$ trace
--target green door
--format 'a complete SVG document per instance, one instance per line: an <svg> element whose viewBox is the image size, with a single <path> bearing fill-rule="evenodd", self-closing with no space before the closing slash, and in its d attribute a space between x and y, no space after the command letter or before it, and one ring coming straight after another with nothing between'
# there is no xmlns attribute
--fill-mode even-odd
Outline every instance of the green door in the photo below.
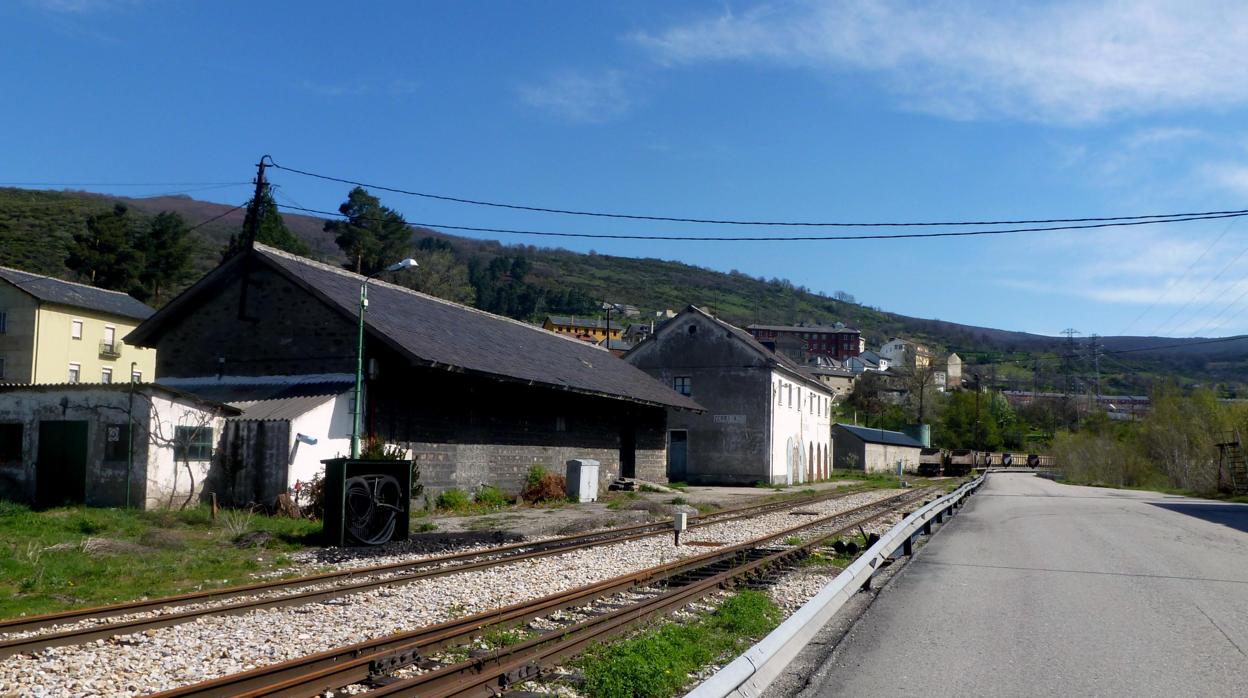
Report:
<svg viewBox="0 0 1248 698"><path fill-rule="evenodd" d="M81 503L85 502L88 422L84 421L41 421L39 427L38 456L36 464L36 506L42 508Z"/></svg>

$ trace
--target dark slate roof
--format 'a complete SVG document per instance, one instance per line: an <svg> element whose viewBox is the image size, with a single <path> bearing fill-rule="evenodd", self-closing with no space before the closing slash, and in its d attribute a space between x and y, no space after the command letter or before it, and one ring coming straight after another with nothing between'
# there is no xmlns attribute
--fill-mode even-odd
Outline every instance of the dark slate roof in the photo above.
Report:
<svg viewBox="0 0 1248 698"><path fill-rule="evenodd" d="M368 331L417 363L651 405L705 411L700 405L601 348L544 329L430 296L376 279L369 284L369 309L365 317ZM257 243L249 256L268 265L352 320L357 317L360 286L365 278L337 267L309 260ZM131 336L147 342L167 316L166 310L134 331ZM186 295L209 286L202 281L170 305L177 306L194 302ZM234 273L239 256L212 273Z"/></svg>
<svg viewBox="0 0 1248 698"><path fill-rule="evenodd" d="M843 424L838 423L836 426L845 430L867 443L874 443L923 449L922 443L904 433L886 430Z"/></svg>
<svg viewBox="0 0 1248 698"><path fill-rule="evenodd" d="M797 378L826 392L829 388L820 381L806 368L783 355L772 351L758 341L748 332L718 318L695 306L689 305L682 313L695 312L724 328L734 337L749 347L771 366L782 369L792 374Z"/></svg>
<svg viewBox="0 0 1248 698"><path fill-rule="evenodd" d="M154 313L154 309L124 293L112 291L0 266L0 277L22 291L41 301L59 305L90 310L112 315L140 320L144 320Z"/></svg>

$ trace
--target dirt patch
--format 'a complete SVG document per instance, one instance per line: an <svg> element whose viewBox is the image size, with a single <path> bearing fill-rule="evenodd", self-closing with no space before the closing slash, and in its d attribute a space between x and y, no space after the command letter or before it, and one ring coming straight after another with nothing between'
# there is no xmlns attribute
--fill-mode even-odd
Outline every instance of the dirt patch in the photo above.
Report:
<svg viewBox="0 0 1248 698"><path fill-rule="evenodd" d="M140 544L147 547L152 548L168 550L180 550L186 548L186 543L183 537L177 531L166 529L152 529L143 533L139 540Z"/></svg>

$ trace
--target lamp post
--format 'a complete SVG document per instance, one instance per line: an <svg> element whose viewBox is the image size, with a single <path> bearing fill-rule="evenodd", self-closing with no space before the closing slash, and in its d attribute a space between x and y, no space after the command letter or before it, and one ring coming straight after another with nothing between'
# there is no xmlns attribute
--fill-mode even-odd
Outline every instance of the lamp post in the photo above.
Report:
<svg viewBox="0 0 1248 698"><path fill-rule="evenodd" d="M362 410L363 359L364 341L365 315L368 306L367 291L367 283L383 272L395 272L404 269L419 266L414 258L406 258L365 278L360 288L360 294L358 318L358 332L353 412L353 418L351 442L351 459L358 459L360 450L360 417Z"/></svg>
<svg viewBox="0 0 1248 698"><path fill-rule="evenodd" d="M975 412L976 410L974 436L975 450L978 452L982 450L980 435L981 420L980 417L980 395L981 383L979 373L973 374L976 394L975 397Z"/></svg>

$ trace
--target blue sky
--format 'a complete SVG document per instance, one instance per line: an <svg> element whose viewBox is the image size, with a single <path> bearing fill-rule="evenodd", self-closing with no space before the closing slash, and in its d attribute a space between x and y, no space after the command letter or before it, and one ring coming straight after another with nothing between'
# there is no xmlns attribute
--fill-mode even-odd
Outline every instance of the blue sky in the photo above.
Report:
<svg viewBox="0 0 1248 698"><path fill-rule="evenodd" d="M1248 208L1248 4L1232 2L916 3L886 2L380 2L372 3L33 0L0 4L0 83L7 105L0 113L1 182L240 183L192 192L197 198L241 204L260 154L293 167L439 194L554 207L678 216L786 220L910 221L1099 216ZM698 243L564 240L567 249L667 259L793 281L819 291L846 290L868 304L911 315L1051 334L1070 326L1086 333L1220 336L1248 331L1248 222L1205 222L1054 234L902 241ZM600 220L496 210L383 194L381 199L414 222L594 233L779 234L787 231ZM276 171L280 202L333 211L348 188ZM136 195L200 188L196 186L123 187L115 184L80 188ZM545 244L543 239L492 235L506 242Z"/></svg>

